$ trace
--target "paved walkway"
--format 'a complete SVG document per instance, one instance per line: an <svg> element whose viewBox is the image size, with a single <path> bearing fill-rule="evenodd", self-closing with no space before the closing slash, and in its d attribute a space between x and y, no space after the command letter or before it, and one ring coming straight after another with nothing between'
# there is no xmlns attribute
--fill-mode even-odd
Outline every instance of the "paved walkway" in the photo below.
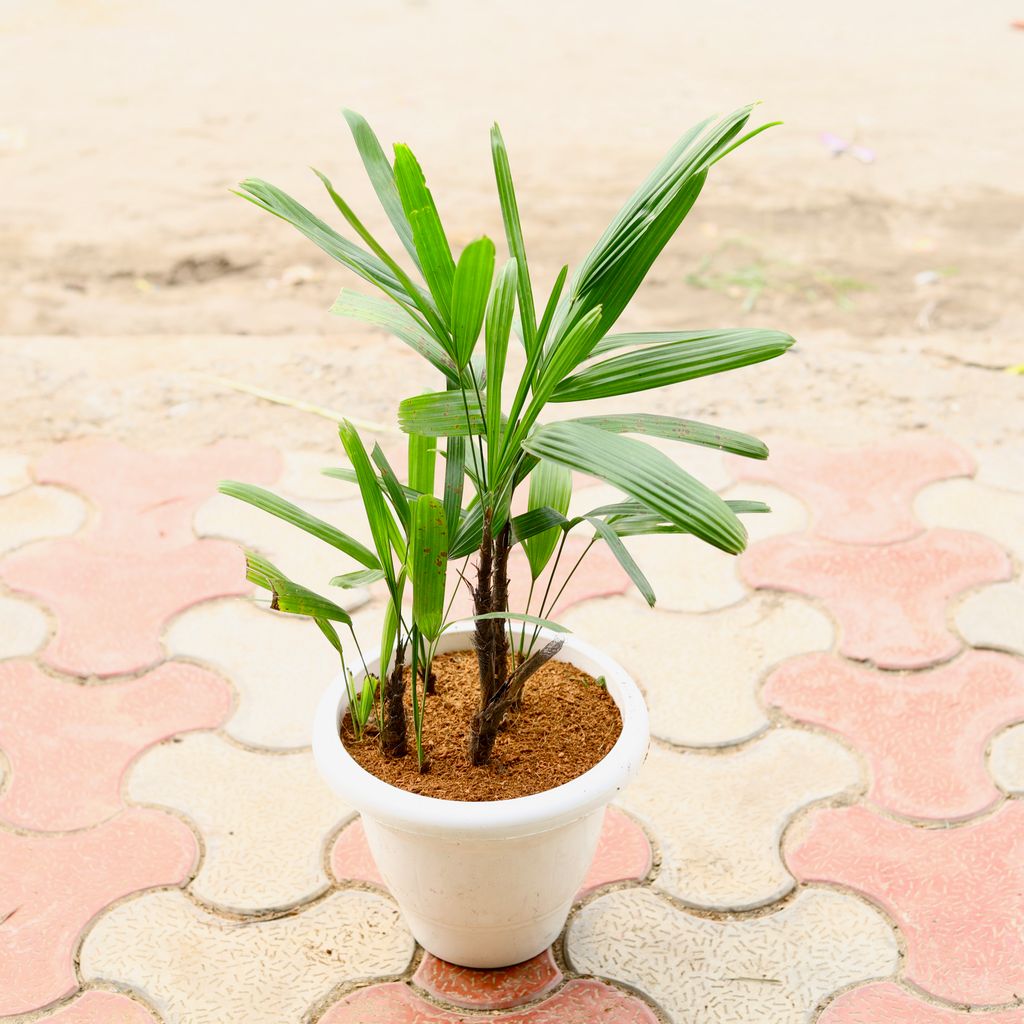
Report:
<svg viewBox="0 0 1024 1024"><path fill-rule="evenodd" d="M335 663L330 649L306 622L273 614L249 600L236 542L253 543L301 579L325 579L337 571L318 544L212 492L221 476L266 483L360 536L359 509L350 489L316 474L325 458L230 441L179 456L138 452L106 440L64 444L35 460L0 455L0 1016L65 1024L436 1024L493 1019L505 1024L648 1024L655 1021L859 1024L1024 1024L1024 583L1024 459L1005 454L977 459L943 440L915 435L869 449L838 452L778 443L767 465L686 451L679 456L727 496L767 497L777 514L752 521L752 547L737 561L681 538L638 539L634 550L661 599L651 613L608 562L595 559L563 603L562 621L617 656L645 687L656 737L644 772L607 817L601 848L564 934L550 952L509 971L471 972L440 963L416 948L376 872L357 819L318 781L306 741L314 704ZM374 631L382 610L377 592L347 595L357 624ZM595 484L576 499L591 508L605 493Z"/></svg>

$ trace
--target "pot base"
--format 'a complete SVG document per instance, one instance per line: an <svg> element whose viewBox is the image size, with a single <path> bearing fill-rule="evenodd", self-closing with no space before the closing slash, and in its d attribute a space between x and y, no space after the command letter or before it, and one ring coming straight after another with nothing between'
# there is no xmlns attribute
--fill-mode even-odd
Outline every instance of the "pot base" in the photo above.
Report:
<svg viewBox="0 0 1024 1024"><path fill-rule="evenodd" d="M514 838L453 840L404 832L364 816L363 823L370 849L389 889L399 896L400 909L416 941L438 958L460 966L474 968L502 968L526 961L549 947L562 930L578 890L593 860L603 825L604 807L579 819L546 831Z"/></svg>

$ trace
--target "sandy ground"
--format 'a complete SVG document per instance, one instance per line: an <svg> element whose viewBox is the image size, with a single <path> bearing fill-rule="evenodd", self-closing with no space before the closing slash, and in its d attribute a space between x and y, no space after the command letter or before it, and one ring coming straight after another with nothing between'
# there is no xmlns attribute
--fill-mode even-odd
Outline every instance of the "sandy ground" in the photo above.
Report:
<svg viewBox="0 0 1024 1024"><path fill-rule="evenodd" d="M306 165L325 169L373 227L384 228L338 110L347 104L367 114L384 140L409 141L423 162L455 244L485 232L501 238L486 132L499 119L511 150L534 274L547 283L563 261L578 262L624 198L684 127L706 115L760 97L760 117L787 121L720 164L695 211L622 322L636 329L761 324L790 330L800 341L787 360L630 403L775 435L858 442L908 430L934 430L983 448L1020 435L1023 378L1003 371L1024 359L1024 115L1024 33L1009 24L1024 15L1021 3L905 0L841 5L804 0L653 3L227 2L221 0L0 0L0 446L34 452L55 439L101 431L149 444L191 443L233 434L322 449L332 444L331 424L218 387L204 373L240 380L369 418L391 420L396 399L430 383L432 374L397 342L331 318L325 309L350 276L289 229L228 194L241 176L265 176L325 214L328 207ZM873 152L873 162L829 153L821 134L828 131Z"/></svg>

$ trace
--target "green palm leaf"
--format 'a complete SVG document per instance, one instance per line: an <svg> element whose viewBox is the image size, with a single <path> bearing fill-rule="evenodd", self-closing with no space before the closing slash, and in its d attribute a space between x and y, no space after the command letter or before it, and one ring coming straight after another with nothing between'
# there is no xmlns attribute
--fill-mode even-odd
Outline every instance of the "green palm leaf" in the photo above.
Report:
<svg viewBox="0 0 1024 1024"><path fill-rule="evenodd" d="M320 620L337 621L352 626L352 619L344 609L318 594L290 580L271 563L254 552L246 551L247 580L272 592L272 609L305 616Z"/></svg>
<svg viewBox="0 0 1024 1024"><path fill-rule="evenodd" d="M440 633L443 618L448 554L448 531L443 504L432 496L423 494L412 507L412 523L410 541L410 576L413 587L413 619L420 632L429 640L434 641Z"/></svg>
<svg viewBox="0 0 1024 1024"><path fill-rule="evenodd" d="M367 296L344 288L329 310L333 314L358 320L364 323L382 327L424 357L451 381L457 384L459 380L459 373L454 361L437 341L404 309L393 301L372 296Z"/></svg>
<svg viewBox="0 0 1024 1024"><path fill-rule="evenodd" d="M418 162L410 149L402 144L396 144L394 167L395 180L404 211L409 221L424 276L444 321L450 324L452 292L455 270L455 262L432 196L425 182L425 178Z"/></svg>
<svg viewBox="0 0 1024 1024"><path fill-rule="evenodd" d="M349 460L356 474L357 481L378 556L376 567L382 568L390 588L394 592L396 583L392 555L392 539L396 531L396 525L385 504L380 483L356 429L347 419L339 425L339 434Z"/></svg>
<svg viewBox="0 0 1024 1024"><path fill-rule="evenodd" d="M353 136L356 146L375 192L396 233L414 262L419 266L419 257L414 244L411 226L405 214L397 188L393 170L375 134L364 117L356 112L346 109L343 113Z"/></svg>
<svg viewBox="0 0 1024 1024"><path fill-rule="evenodd" d="M558 462L572 469L593 475L612 484L639 501L671 523L730 553L738 553L745 547L746 533L736 515L720 497L680 468L666 456L642 442L578 423L562 422L539 427L524 443L524 448L538 457Z"/></svg>
<svg viewBox="0 0 1024 1024"><path fill-rule="evenodd" d="M293 525L327 543L355 559L368 568L380 569L380 562L371 551L354 538L321 519L310 514L299 507L258 486L235 481L221 481L217 488L221 493L245 502Z"/></svg>
<svg viewBox="0 0 1024 1024"><path fill-rule="evenodd" d="M499 128L496 123L491 130L492 158L509 253L516 262L519 269L517 284L522 325L522 335L528 356L533 356L537 345L536 316L533 296L517 201L506 147Z"/></svg>
<svg viewBox="0 0 1024 1024"><path fill-rule="evenodd" d="M489 238L483 237L467 246L461 255L454 276L452 296L452 329L456 361L460 371L469 362L482 326L494 272L495 252L494 244Z"/></svg>
<svg viewBox="0 0 1024 1024"><path fill-rule="evenodd" d="M666 416L642 413L584 417L570 421L597 427L613 433L639 434L680 441L713 448L756 459L765 459L769 456L767 447L762 441L743 433L694 421Z"/></svg>
<svg viewBox="0 0 1024 1024"><path fill-rule="evenodd" d="M572 491L572 471L561 464L542 459L530 475L528 510L550 509L564 517L567 513ZM538 579L552 556L562 534L561 528L554 527L524 539L523 544L533 580Z"/></svg>
<svg viewBox="0 0 1024 1024"><path fill-rule="evenodd" d="M426 434L438 437L460 437L482 434L485 429L484 413L475 394L457 390L416 395L400 402L398 414L399 425L404 432L412 434Z"/></svg>
<svg viewBox="0 0 1024 1024"><path fill-rule="evenodd" d="M794 345L793 337L779 331L748 329L710 331L701 339L688 338L645 347L615 356L591 365L562 381L555 389L551 399L556 402L579 401L634 393L742 367L777 357Z"/></svg>

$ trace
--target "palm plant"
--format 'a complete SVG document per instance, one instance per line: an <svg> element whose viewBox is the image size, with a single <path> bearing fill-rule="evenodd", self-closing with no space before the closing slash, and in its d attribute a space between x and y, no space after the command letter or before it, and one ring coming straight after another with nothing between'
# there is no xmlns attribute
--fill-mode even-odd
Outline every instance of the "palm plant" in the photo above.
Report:
<svg viewBox="0 0 1024 1024"><path fill-rule="evenodd" d="M643 534L690 534L731 554L743 550L747 536L738 514L769 511L761 502L726 501L636 434L711 447L753 458L767 458L766 445L749 435L693 421L635 411L540 422L548 406L631 394L749 365L781 355L794 339L774 330L743 329L610 333L658 255L693 206L714 163L771 125L746 130L752 107L745 107L715 122L710 118L689 130L631 196L572 277L563 266L541 308L535 298L507 152L497 125L491 131L491 150L509 257L499 268L491 239L475 239L455 258L421 168L408 146L396 145L390 162L366 120L349 110L345 115L371 183L409 259L405 267L374 237L325 176L315 172L360 244L342 235L278 188L258 179L245 180L237 194L289 223L380 293L368 295L343 290L331 312L384 328L421 354L440 374L439 390L406 398L398 408L398 424L408 436L407 483L403 484L378 445L368 452L354 425L344 420L339 434L351 467L324 471L358 484L374 548L258 487L226 481L220 489L312 533L362 566L330 581L343 588L384 580L390 598L383 632L379 697L374 678L359 691L346 667L355 732L375 713L383 749L394 757L406 754L405 661L409 659L416 753L423 767L422 725L437 640L450 623L449 563L477 554L472 593L481 700L470 729L469 756L476 766L488 761L501 721L519 701L528 678L559 650L558 640L537 649L540 625L562 630L549 617L561 591L549 584L521 610L509 608L509 555L517 543L524 548L533 585L563 555L567 534L580 527L593 532L588 547L604 542L651 606L656 596L622 539ZM272 607L313 618L345 661L336 625L353 625L342 607L289 580L270 563L250 553L247 575L272 593ZM569 518L573 470L600 478L623 492L623 499ZM506 371L512 334L523 347L526 365L516 380ZM513 495L528 485L528 511L512 515ZM444 456L443 496L434 497L437 454ZM411 614L404 606L407 588L412 591ZM508 620L519 620L517 642Z"/></svg>

